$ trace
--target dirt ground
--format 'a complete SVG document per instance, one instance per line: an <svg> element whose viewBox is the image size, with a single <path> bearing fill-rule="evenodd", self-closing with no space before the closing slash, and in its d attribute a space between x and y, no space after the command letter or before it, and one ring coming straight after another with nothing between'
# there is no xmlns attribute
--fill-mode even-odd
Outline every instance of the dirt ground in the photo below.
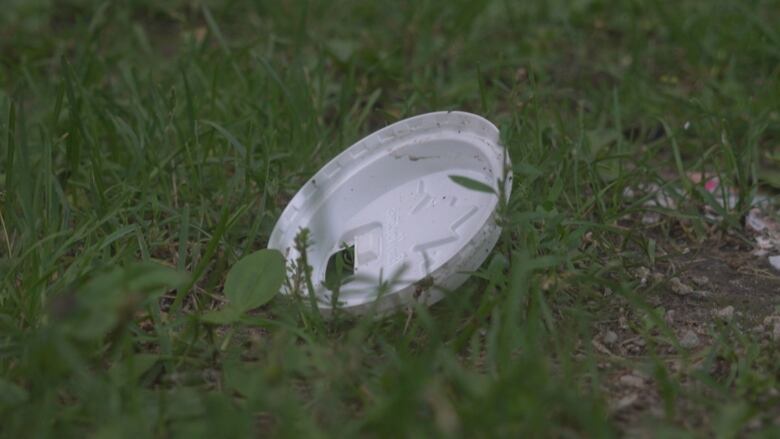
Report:
<svg viewBox="0 0 780 439"><path fill-rule="evenodd" d="M652 269L639 267L635 274L642 286L637 292L638 299L646 303L647 313L638 312L625 301L609 316L619 316L602 322L600 334L593 340L593 347L603 355L604 361L599 365L610 378L603 384L612 396L611 414L633 437L645 437L655 422L671 413L677 422L693 427L713 424L715 414L692 409L697 406L688 396L674 393L663 394L663 379L666 374L700 397L706 397L709 390L693 379L703 371L716 379L729 377L733 372L734 358L744 354L739 347L756 346L771 357L778 350L771 347L780 343L780 273L769 264L766 257L756 256L748 243L735 237L716 242L708 242L657 263ZM772 424L780 425L780 406L769 412ZM666 372L660 372L652 366L654 359L666 364ZM732 342L738 334L746 334L751 342ZM769 388L763 397L776 398L779 389ZM752 427L758 428L767 420L754 419ZM732 348L711 350L719 344ZM662 321L653 323L651 314ZM732 340L731 344L722 344L725 338ZM637 369L637 364L645 364L645 368Z"/></svg>

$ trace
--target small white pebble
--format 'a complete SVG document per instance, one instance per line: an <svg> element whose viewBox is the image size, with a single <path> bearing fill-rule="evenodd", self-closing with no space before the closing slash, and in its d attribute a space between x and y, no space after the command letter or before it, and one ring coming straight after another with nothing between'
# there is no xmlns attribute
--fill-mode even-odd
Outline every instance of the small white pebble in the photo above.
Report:
<svg viewBox="0 0 780 439"><path fill-rule="evenodd" d="M772 315L765 317L763 321L763 325L767 327L771 327L775 324L780 322L780 316L776 315Z"/></svg>
<svg viewBox="0 0 780 439"><path fill-rule="evenodd" d="M701 275L703 276L696 276L692 277L692 281L698 286L703 286L709 283L709 279L707 276Z"/></svg>
<svg viewBox="0 0 780 439"><path fill-rule="evenodd" d="M634 393L627 395L619 400L613 404L612 408L615 412L629 407L635 403L638 399L638 395Z"/></svg>
<svg viewBox="0 0 780 439"><path fill-rule="evenodd" d="M681 346L686 349L691 349L696 347L699 345L700 341L696 333L691 330L686 330L683 334L679 341Z"/></svg>
<svg viewBox="0 0 780 439"><path fill-rule="evenodd" d="M758 257L763 257L767 255L769 251L761 249L756 249L751 252L752 255Z"/></svg>
<svg viewBox="0 0 780 439"><path fill-rule="evenodd" d="M625 385L637 388L644 388L645 384L644 379L635 375L628 374L620 377L620 382Z"/></svg>
<svg viewBox="0 0 780 439"><path fill-rule="evenodd" d="M640 281L640 285L642 286L646 285L648 276L650 275L650 270L643 266L636 269L634 274Z"/></svg>
<svg viewBox="0 0 780 439"><path fill-rule="evenodd" d="M670 284L673 292L679 295L687 295L693 292L693 290L690 286L686 285L677 277L672 277L670 280Z"/></svg>
<svg viewBox="0 0 780 439"><path fill-rule="evenodd" d="M648 225L652 225L656 224L661 221L661 214L657 212L647 212L642 216L641 220L642 224Z"/></svg>
<svg viewBox="0 0 780 439"><path fill-rule="evenodd" d="M757 248L763 250L768 250L773 248L773 243L771 242L773 241L768 238L761 236L757 236L755 239Z"/></svg>
<svg viewBox="0 0 780 439"><path fill-rule="evenodd" d="M618 335L613 331L609 330L604 334L603 339L604 343L609 344L607 345L617 342L618 338Z"/></svg>
<svg viewBox="0 0 780 439"><path fill-rule="evenodd" d="M723 320L729 320L733 319L734 315L734 307L730 305L716 311L715 314L716 317Z"/></svg>

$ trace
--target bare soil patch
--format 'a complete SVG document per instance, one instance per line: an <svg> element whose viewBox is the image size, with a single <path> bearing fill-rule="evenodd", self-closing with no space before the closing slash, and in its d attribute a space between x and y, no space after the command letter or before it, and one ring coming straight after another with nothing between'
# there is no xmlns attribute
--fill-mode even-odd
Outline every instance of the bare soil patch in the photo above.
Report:
<svg viewBox="0 0 780 439"><path fill-rule="evenodd" d="M644 285L637 293L649 306L650 310L645 312L629 305L619 306L616 320L614 313L604 322L600 333L593 341L594 347L605 356L600 366L608 377L603 384L611 397L611 414L630 436L644 437L659 419L671 417L676 424L691 428L712 426L718 414L702 410L702 401L692 399L705 397L712 391L701 383L701 376L726 385L735 373L734 362L744 352L739 352L740 342L728 344L739 347L726 353L721 349L723 338L743 333L758 348L768 367L777 359L780 345L780 336L775 328L780 320L780 274L770 266L766 259L751 254L751 248L735 238L726 242L708 242L683 254L675 255L657 263L653 269L639 269L636 275ZM768 423L780 426L780 405L769 403L765 407L776 407L752 421L751 427L758 428ZM769 385L756 391L756 401L778 400L779 390ZM664 378L681 384L680 389L675 390L665 385ZM649 324L651 312L664 321L661 325ZM665 371L657 371L658 361L665 366Z"/></svg>

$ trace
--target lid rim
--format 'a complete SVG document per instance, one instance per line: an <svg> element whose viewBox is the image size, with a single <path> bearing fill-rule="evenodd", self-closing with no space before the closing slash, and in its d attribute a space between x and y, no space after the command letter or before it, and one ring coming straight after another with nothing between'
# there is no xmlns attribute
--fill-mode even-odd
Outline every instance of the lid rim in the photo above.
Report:
<svg viewBox="0 0 780 439"><path fill-rule="evenodd" d="M316 190L327 190L326 194L318 194L320 207L346 182L355 175L352 171L362 168L396 150L409 146L411 142L427 143L419 140L420 135L437 140L443 138L462 139L483 152L493 175L504 175L504 167L510 164L507 149L501 146L498 128L488 120L480 116L460 111L443 111L419 115L396 122L362 138L340 153L321 168L299 189L283 210L273 229L267 247L280 250L288 260L297 253L292 247L291 228L312 218L301 219L300 215L305 211L318 209L307 205L310 196ZM431 278L436 285L456 288L469 277L460 272L459 267L467 265L476 269L486 258L500 236L500 230L495 221L498 197L483 207L493 211L484 221L470 227L475 229L463 237L466 241L425 279ZM342 309L354 314L362 314L373 309L380 314L385 314L411 300L420 300L418 281L389 292L382 297L361 300ZM426 289L424 302L429 306L445 296ZM504 195L508 198L511 188L511 173L505 181ZM329 304L319 303L320 310L327 313L330 308ZM475 248L479 248L481 254L472 254Z"/></svg>

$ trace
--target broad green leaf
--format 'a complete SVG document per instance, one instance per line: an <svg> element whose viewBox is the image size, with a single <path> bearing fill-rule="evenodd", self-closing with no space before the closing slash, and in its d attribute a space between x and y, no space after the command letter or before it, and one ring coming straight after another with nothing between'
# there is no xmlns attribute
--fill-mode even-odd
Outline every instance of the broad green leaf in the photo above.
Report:
<svg viewBox="0 0 780 439"><path fill-rule="evenodd" d="M496 194L495 190L486 184L468 177L455 175L449 175L449 178L454 182L468 189L476 191Z"/></svg>
<svg viewBox="0 0 780 439"><path fill-rule="evenodd" d="M279 251L270 249L263 249L244 257L233 266L227 276L224 288L224 294L230 300L229 307L241 313L260 306L271 300L281 287L285 278L285 260Z"/></svg>

